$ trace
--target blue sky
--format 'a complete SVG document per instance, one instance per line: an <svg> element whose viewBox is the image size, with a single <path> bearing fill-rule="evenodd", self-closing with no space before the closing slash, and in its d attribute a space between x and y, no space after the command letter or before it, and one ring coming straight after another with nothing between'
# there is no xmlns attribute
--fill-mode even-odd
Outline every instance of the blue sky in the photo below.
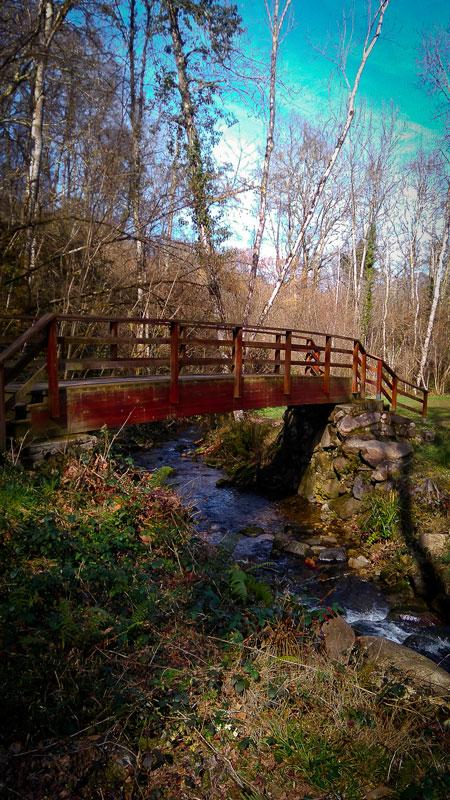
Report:
<svg viewBox="0 0 450 800"><path fill-rule="evenodd" d="M442 131L442 120L436 117L436 99L428 97L417 76L417 60L423 35L449 23L448 3L443 0L391 0L385 19L382 34L369 60L361 83L359 97L375 115L392 102L398 109L400 118L406 125L416 146L421 145L428 149ZM344 9L351 15L352 8L355 23L354 40L355 48L349 62L349 74L353 75L352 66L356 65L365 28L367 0L354 0L353 4L338 0L292 0L292 27L281 48L280 77L295 93L284 103L310 119L318 112L326 114L329 107L329 77L333 68L331 63L315 49L328 45L330 54L337 40ZM248 50L257 57L269 59L270 42L263 0L238 0L237 4L245 25ZM280 95L279 113L283 115L283 99ZM331 98L336 97L337 89L336 83Z"/></svg>

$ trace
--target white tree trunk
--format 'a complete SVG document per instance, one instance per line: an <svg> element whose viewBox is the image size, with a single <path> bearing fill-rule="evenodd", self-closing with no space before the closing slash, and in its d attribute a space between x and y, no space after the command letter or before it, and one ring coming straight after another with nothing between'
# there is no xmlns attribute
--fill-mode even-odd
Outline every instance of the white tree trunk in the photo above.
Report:
<svg viewBox="0 0 450 800"><path fill-rule="evenodd" d="M261 325L266 319L281 289L286 278L290 272L313 216L320 198L338 157L342 149L354 117L356 96L364 69L372 51L381 33L385 13L391 0L382 0L376 12L370 21L359 66L347 100L347 114L332 153L318 183L309 208L297 237L285 260L283 267L270 296L261 313L258 321Z"/></svg>
<svg viewBox="0 0 450 800"><path fill-rule="evenodd" d="M267 196L271 157L274 146L274 137L276 106L276 93L277 59L281 32L291 0L286 0L285 4L280 16L279 0L274 0L273 16L271 14L266 0L265 4L271 30L271 37L272 41L271 54L269 96L269 115L266 138L266 142L259 196L258 224L252 248L252 260L249 278L249 282L243 320L244 326L248 322L260 257L261 248L266 222Z"/></svg>
<svg viewBox="0 0 450 800"><path fill-rule="evenodd" d="M443 280L449 263L449 255L447 251L449 238L450 218L450 190L449 188L446 205L443 236L439 253L435 276L432 301L427 326L425 338L423 345L418 375L419 380L427 387L426 370L436 314L440 299Z"/></svg>

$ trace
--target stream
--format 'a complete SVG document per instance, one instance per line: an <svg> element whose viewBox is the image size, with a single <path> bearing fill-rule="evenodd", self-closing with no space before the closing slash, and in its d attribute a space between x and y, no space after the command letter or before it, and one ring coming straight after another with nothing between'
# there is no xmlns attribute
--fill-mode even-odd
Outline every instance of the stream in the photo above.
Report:
<svg viewBox="0 0 450 800"><path fill-rule="evenodd" d="M225 547L234 561L270 563L270 581L275 580L279 589L295 594L307 608L312 609L337 603L343 609L345 617L358 634L378 635L408 646L432 659L450 672L450 626L444 626L435 613L427 609L422 600L405 600L398 596L387 594L376 583L363 579L348 567L345 551L349 545L348 534L349 524L327 519L320 509L295 496L279 501L248 491L244 491L228 485L217 485L225 474L191 455L196 443L202 436L202 428L193 425L149 450L135 452L134 459L138 466L151 470L168 465L175 470L167 482L194 511L194 525L199 536L213 544ZM299 542L305 542L313 549L315 565L305 563L305 559L279 550L273 546L274 534L289 530ZM247 529L251 536L240 532ZM269 576L264 569L264 580Z"/></svg>

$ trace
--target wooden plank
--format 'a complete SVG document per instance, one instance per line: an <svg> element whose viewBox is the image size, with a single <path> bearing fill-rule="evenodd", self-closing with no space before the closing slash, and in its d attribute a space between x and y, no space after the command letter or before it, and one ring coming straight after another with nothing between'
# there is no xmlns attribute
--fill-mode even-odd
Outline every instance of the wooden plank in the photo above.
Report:
<svg viewBox="0 0 450 800"><path fill-rule="evenodd" d="M361 350L361 366L360 389L360 395L363 400L366 394L366 372L367 358L365 350Z"/></svg>
<svg viewBox="0 0 450 800"><path fill-rule="evenodd" d="M358 380L359 376L358 372L359 362L359 341L355 339L354 343L353 352L352 375L352 393L355 394L358 392Z"/></svg>
<svg viewBox="0 0 450 800"><path fill-rule="evenodd" d="M118 344L117 344L119 324L117 320L111 320L109 324L109 330L111 339L112 337L112 342L110 346L110 359L113 360L118 358Z"/></svg>
<svg viewBox="0 0 450 800"><path fill-rule="evenodd" d="M33 337L45 331L52 320L56 319L56 314L46 314L20 336L8 347L0 353L0 363L5 364L13 358L16 354L22 350L23 346L29 342Z"/></svg>
<svg viewBox="0 0 450 800"><path fill-rule="evenodd" d="M405 404L397 401L397 408L403 408L415 413L419 414L423 413L421 409L416 408L418 407L413 407L408 404Z"/></svg>
<svg viewBox="0 0 450 800"><path fill-rule="evenodd" d="M382 386L383 376L382 369L383 371L383 363L381 359L378 359L377 363L377 367L376 374L377 375L376 382L376 388L377 398L380 399L381 397Z"/></svg>
<svg viewBox="0 0 450 800"><path fill-rule="evenodd" d="M281 349L285 349L285 345L281 345L281 334L275 334L275 342L274 365L274 374L280 374L281 356Z"/></svg>
<svg viewBox="0 0 450 800"><path fill-rule="evenodd" d="M70 371L97 370L110 369L134 369L142 367L149 367L154 365L165 366L169 366L170 362L170 358L144 357L140 358L121 358L113 360L109 359L97 359L93 358L75 359L69 359L61 362L61 368Z"/></svg>
<svg viewBox="0 0 450 800"><path fill-rule="evenodd" d="M0 452L6 452L6 391L5 393L6 383L4 365L0 363Z"/></svg>
<svg viewBox="0 0 450 800"><path fill-rule="evenodd" d="M219 348L223 346L232 346L233 342L233 339L212 339L208 338L190 337L188 336L182 339L185 345L192 345L213 346ZM160 343L164 343L162 339Z"/></svg>
<svg viewBox="0 0 450 800"><path fill-rule="evenodd" d="M286 405L282 376L244 375L241 398L234 398L234 375L221 375L213 378L209 376L204 379L197 377L180 379L180 400L177 406L172 405L169 400L170 376L152 381L138 381L122 384L117 383L101 386L81 386L67 389L67 430L72 433L99 429L104 423L113 428L122 426L128 419L128 424L141 423L177 417L188 417L196 414L225 413L235 410L243 410ZM314 377L293 375L289 404L298 405L338 403L351 401L351 382L349 378L331 376L329 398L323 391L323 382Z"/></svg>
<svg viewBox="0 0 450 800"><path fill-rule="evenodd" d="M395 411L397 407L397 394L398 396L397 388L398 390L397 383L397 377L394 375L392 379L392 388L391 386L392 394L392 399L391 403L392 409L393 410Z"/></svg>
<svg viewBox="0 0 450 800"><path fill-rule="evenodd" d="M381 388L381 392L380 394L384 395L390 404L392 403L392 399L391 397L384 387L383 385Z"/></svg>
<svg viewBox="0 0 450 800"><path fill-rule="evenodd" d="M179 377L180 365L179 350L180 326L178 322L174 321L171 325L170 330L171 335L170 356L170 384L169 399L172 404L178 404L179 400Z"/></svg>
<svg viewBox="0 0 450 800"><path fill-rule="evenodd" d="M243 330L241 325L233 329L233 351L234 361L233 365L234 381L234 389L233 396L235 400L241 398L242 394L242 361L243 359L242 348Z"/></svg>
<svg viewBox="0 0 450 800"><path fill-rule="evenodd" d="M397 394L408 398L419 403L422 403L422 398L415 395L413 395L405 391L398 388L397 390Z"/></svg>
<svg viewBox="0 0 450 800"><path fill-rule="evenodd" d="M422 417L426 417L427 416L428 404L428 397L429 393L427 389L424 388L422 389L423 393L423 398L422 413Z"/></svg>
<svg viewBox="0 0 450 800"><path fill-rule="evenodd" d="M332 341L332 337L327 335L326 338L325 350L324 361L324 371L323 378L324 392L329 396L330 390L330 379L331 357Z"/></svg>
<svg viewBox="0 0 450 800"><path fill-rule="evenodd" d="M38 338L36 342L31 345L28 345L28 349L16 363L9 367L5 367L5 376L6 383L10 383L23 372L23 369L34 359L36 355L44 349L47 337L46 334Z"/></svg>
<svg viewBox="0 0 450 800"><path fill-rule="evenodd" d="M223 357L203 357L187 356L189 357L180 358L180 365L184 366L221 365L228 364L230 363L230 359Z"/></svg>
<svg viewBox="0 0 450 800"><path fill-rule="evenodd" d="M289 396L291 393L292 380L291 371L291 357L292 335L292 331L286 329L285 338L285 355L284 359L283 388L284 395Z"/></svg>
<svg viewBox="0 0 450 800"><path fill-rule="evenodd" d="M47 349L47 367L48 389L48 395L49 409L51 418L57 420L60 415L59 390L58 379L58 365L57 342L57 320L55 318L50 321L48 328Z"/></svg>
<svg viewBox="0 0 450 800"><path fill-rule="evenodd" d="M84 336L58 335L58 343L65 344L109 345L117 343L131 345L141 344L156 345L166 345L170 344L170 337L157 337L153 338L147 337L117 337L113 335Z"/></svg>

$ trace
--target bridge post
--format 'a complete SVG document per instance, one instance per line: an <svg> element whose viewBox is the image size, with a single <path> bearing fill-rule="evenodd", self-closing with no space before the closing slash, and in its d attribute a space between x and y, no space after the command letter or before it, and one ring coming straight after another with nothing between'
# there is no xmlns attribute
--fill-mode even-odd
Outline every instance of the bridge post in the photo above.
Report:
<svg viewBox="0 0 450 800"><path fill-rule="evenodd" d="M289 396L291 393L291 364L292 342L292 330L286 330L286 343L284 363L284 395Z"/></svg>
<svg viewBox="0 0 450 800"><path fill-rule="evenodd" d="M367 361L367 355L365 350L360 343L361 361L360 388L360 397L365 400L366 392L366 383Z"/></svg>
<svg viewBox="0 0 450 800"><path fill-rule="evenodd" d="M119 324L117 320L111 320L109 324L109 332L110 336L117 338L118 336L118 324ZM110 360L118 360L118 344L110 344Z"/></svg>
<svg viewBox="0 0 450 800"><path fill-rule="evenodd" d="M60 414L58 371L57 338L57 319L53 318L49 323L47 331L47 367L48 387L49 409L51 418L58 419Z"/></svg>
<svg viewBox="0 0 450 800"><path fill-rule="evenodd" d="M171 404L179 404L179 348L180 326L178 321L170 321L170 383L169 398Z"/></svg>
<svg viewBox="0 0 450 800"><path fill-rule="evenodd" d="M359 356L359 341L354 339L353 355L352 378L352 393L357 395L358 391L358 378Z"/></svg>
<svg viewBox="0 0 450 800"><path fill-rule="evenodd" d="M396 411L397 407L397 400L398 380L397 375L393 375L395 376L392 376L392 390L391 407L393 411Z"/></svg>
<svg viewBox="0 0 450 800"><path fill-rule="evenodd" d="M242 369L243 351L242 346L243 330L242 326L237 326L233 328L233 361L234 383L234 399L238 399L241 398L242 392Z"/></svg>
<svg viewBox="0 0 450 800"><path fill-rule="evenodd" d="M428 400L428 396L429 392L428 389L423 388L423 398L422 413L422 417L425 418L427 417Z"/></svg>
<svg viewBox="0 0 450 800"><path fill-rule="evenodd" d="M332 338L330 335L326 335L325 340L324 372L323 381L323 386L325 394L329 396L330 394L330 380L331 360L332 342Z"/></svg>
<svg viewBox="0 0 450 800"><path fill-rule="evenodd" d="M376 387L376 396L377 400L382 400L382 385L383 373L382 375L383 364L382 359L377 359L377 364Z"/></svg>
<svg viewBox="0 0 450 800"><path fill-rule="evenodd" d="M6 384L5 375L5 369L3 364L0 364L0 452L6 452L6 405L5 382Z"/></svg>
<svg viewBox="0 0 450 800"><path fill-rule="evenodd" d="M274 374L280 374L281 354L281 350L276 348L274 356ZM281 334L275 334L275 341L276 345L281 345Z"/></svg>

